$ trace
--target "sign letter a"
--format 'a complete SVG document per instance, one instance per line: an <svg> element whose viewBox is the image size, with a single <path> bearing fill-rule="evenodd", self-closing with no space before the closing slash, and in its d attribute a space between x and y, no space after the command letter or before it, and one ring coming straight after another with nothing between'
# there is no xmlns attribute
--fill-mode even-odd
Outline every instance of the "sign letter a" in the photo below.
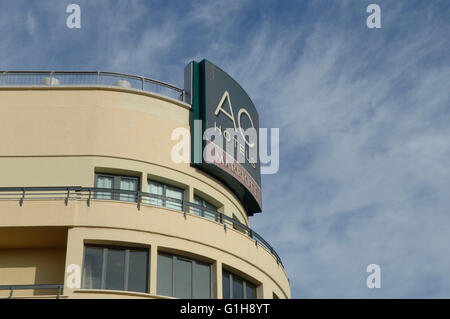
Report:
<svg viewBox="0 0 450 319"><path fill-rule="evenodd" d="M215 115L217 116L221 110L221 112L222 112L233 121L234 128L235 130L237 129L234 117L234 113L233 111L231 102L230 97L228 91L225 91L215 111ZM223 109L223 105L226 100L227 100L230 108L230 113L229 113Z"/></svg>

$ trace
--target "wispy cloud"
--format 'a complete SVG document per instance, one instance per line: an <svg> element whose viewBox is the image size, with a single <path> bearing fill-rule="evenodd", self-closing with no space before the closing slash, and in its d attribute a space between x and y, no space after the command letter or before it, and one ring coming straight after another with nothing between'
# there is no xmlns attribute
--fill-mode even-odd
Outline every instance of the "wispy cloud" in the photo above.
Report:
<svg viewBox="0 0 450 319"><path fill-rule="evenodd" d="M235 68L243 81L253 90L263 115L270 116L270 123L279 123L283 134L281 170L278 176L264 177L265 216L253 220L270 234L284 254L288 270L294 282L294 295L301 297L373 297L449 296L450 282L444 270L450 266L450 257L439 255L449 237L450 219L448 212L450 202L446 193L450 185L450 165L447 160L450 153L450 129L444 123L449 117L450 70L446 34L449 26L436 20L437 8L422 6L413 10L409 20L405 21L407 5L403 3L392 7L392 12L382 30L377 31L332 25L318 18L311 32L292 44L296 31L277 34L272 30L257 39L277 39L273 41L251 41L248 59L261 57L270 67L253 68L251 64L235 62ZM365 265L379 263L386 277L381 291L371 291L365 287ZM353 20L350 4L333 13ZM266 82L271 87L265 92L257 92ZM279 218L277 224L273 225L274 218ZM275 51L277 59L270 56Z"/></svg>
<svg viewBox="0 0 450 319"><path fill-rule="evenodd" d="M83 22L81 30L68 30L65 26L65 4L58 1L44 1L31 5L26 1L0 1L0 26L4 32L0 36L0 63L4 69L18 68L101 69L145 75L182 85L184 65L193 58L208 58L226 70L242 84L259 108L262 127L280 127L280 173L263 177L264 212L252 218L252 225L277 248L285 263L295 297L450 297L450 256L445 252L450 236L450 198L447 194L450 187L450 127L450 55L448 12L450 7L449 1L377 1L382 7L382 30L368 30L365 25L367 1L334 1L318 0L301 2L207 1L169 3L160 1L80 1ZM378 263L382 271L382 289L370 291L365 285L367 264Z"/></svg>
<svg viewBox="0 0 450 319"><path fill-rule="evenodd" d="M32 36L35 34L36 30L36 22L30 10L29 12L28 10L27 15L27 19L26 23L29 35Z"/></svg>

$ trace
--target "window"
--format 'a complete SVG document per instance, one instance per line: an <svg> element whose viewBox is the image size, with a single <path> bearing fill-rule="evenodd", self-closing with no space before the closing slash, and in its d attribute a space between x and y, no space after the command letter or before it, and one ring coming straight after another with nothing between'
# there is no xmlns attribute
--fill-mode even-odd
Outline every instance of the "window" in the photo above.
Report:
<svg viewBox="0 0 450 319"><path fill-rule="evenodd" d="M223 294L223 299L257 299L256 286L247 281L240 277L227 271L223 270L222 278Z"/></svg>
<svg viewBox="0 0 450 319"><path fill-rule="evenodd" d="M193 210L194 214L200 216L216 221L218 221L218 218L216 214L210 212L209 210L211 210L217 212L217 207L216 207L200 197L196 195L194 197L194 203L205 208L205 209L196 208L196 206Z"/></svg>
<svg viewBox="0 0 450 319"><path fill-rule="evenodd" d="M211 266L208 264L200 262L183 257L158 253L157 278L157 293L160 295L170 296L178 298L197 299L207 299L211 298Z"/></svg>
<svg viewBox="0 0 450 319"><path fill-rule="evenodd" d="M83 278L82 287L88 289L102 289L121 290L141 292L147 292L148 278L148 250L131 248L113 247L106 247L91 245L86 245L84 251Z"/></svg>
<svg viewBox="0 0 450 319"><path fill-rule="evenodd" d="M138 191L139 187L139 178L136 177L126 176L110 175L102 174L96 174L96 187L99 188L118 189L123 190L134 191ZM125 194L110 192L98 192L95 194L95 198L100 199L127 201L135 202L137 200L135 195L131 194Z"/></svg>
<svg viewBox="0 0 450 319"><path fill-rule="evenodd" d="M237 230L245 234L246 232L245 228L244 228L238 224L237 223L233 223L233 229ZM242 224L239 220L235 214L232 214L232 218L237 222Z"/></svg>
<svg viewBox="0 0 450 319"><path fill-rule="evenodd" d="M148 204L156 206L160 206L182 211L183 207L182 202L184 198L184 192L182 189L164 184L157 182L149 180L148 183L147 192L154 195L158 195L160 197L149 198L147 201Z"/></svg>

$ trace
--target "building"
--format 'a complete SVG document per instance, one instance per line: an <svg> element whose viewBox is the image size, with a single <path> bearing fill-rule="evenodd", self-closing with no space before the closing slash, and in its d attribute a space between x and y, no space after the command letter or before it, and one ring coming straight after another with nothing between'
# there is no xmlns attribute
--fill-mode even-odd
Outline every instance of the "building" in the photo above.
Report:
<svg viewBox="0 0 450 319"><path fill-rule="evenodd" d="M170 155L175 142L170 136L175 128L192 129L193 92L147 78L107 72L20 72L2 72L0 93L0 297L51 298L290 298L290 286L282 262L271 246L250 227L247 205L226 182L189 163L174 163Z"/></svg>

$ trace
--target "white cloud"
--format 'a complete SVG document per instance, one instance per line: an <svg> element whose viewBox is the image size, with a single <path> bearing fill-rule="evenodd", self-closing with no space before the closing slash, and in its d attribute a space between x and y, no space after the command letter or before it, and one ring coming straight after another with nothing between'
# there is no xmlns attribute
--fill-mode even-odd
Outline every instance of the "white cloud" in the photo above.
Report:
<svg viewBox="0 0 450 319"><path fill-rule="evenodd" d="M33 16L32 12L29 9L27 13L27 18L26 23L28 32L30 36L33 36L35 34L36 30L36 21L34 17Z"/></svg>
<svg viewBox="0 0 450 319"><path fill-rule="evenodd" d="M190 6L188 14L189 14L189 19L196 23L200 23L204 25L214 25L220 28L227 27L231 25L230 23L233 18L233 14L247 5L250 2L247 0L233 0L223 1L220 0L216 1L193 1L189 2Z"/></svg>
<svg viewBox="0 0 450 319"><path fill-rule="evenodd" d="M310 34L299 37L295 31L281 32L267 28L245 46L238 60L228 61L240 81L255 99L266 123L279 123L282 134L281 170L278 176L264 178L265 212L252 220L282 252L296 297L397 297L420 296L449 297L450 285L446 269L450 268L450 257L442 253L450 237L447 231L450 227L448 190L450 186L450 128L441 121L449 118L449 96L450 70L447 58L442 58L442 53L448 50L445 33L433 23L433 15L427 12L428 18L405 27L391 24L378 35L368 34L369 30L335 29L319 19ZM374 292L365 287L365 267L371 263L380 263L384 275L383 289ZM394 11L402 18L401 6ZM299 166L294 160L306 162Z"/></svg>
<svg viewBox="0 0 450 319"><path fill-rule="evenodd" d="M9 6L11 11L0 10L0 25L6 30L0 37L1 60L6 69L62 65L68 68L88 68L135 73L181 84L183 66L193 57L210 59L236 78L248 92L259 109L261 126L280 127L281 146L280 173L263 178L264 212L250 220L255 229L277 248L286 266L295 297L450 297L449 257L445 252L450 236L449 196L450 182L450 135L448 29L437 4L394 2L381 1L383 27L380 31L365 28L365 1L311 1L296 13L294 22L274 12L260 15L261 6L251 2L199 1L178 10L148 6L146 1L120 2L81 2L83 26L78 34L65 29L65 6L46 1L24 14L19 4ZM372 263L380 264L382 271L382 290L370 290L365 287L366 266ZM20 36L24 31L33 35L34 41L26 41Z"/></svg>

